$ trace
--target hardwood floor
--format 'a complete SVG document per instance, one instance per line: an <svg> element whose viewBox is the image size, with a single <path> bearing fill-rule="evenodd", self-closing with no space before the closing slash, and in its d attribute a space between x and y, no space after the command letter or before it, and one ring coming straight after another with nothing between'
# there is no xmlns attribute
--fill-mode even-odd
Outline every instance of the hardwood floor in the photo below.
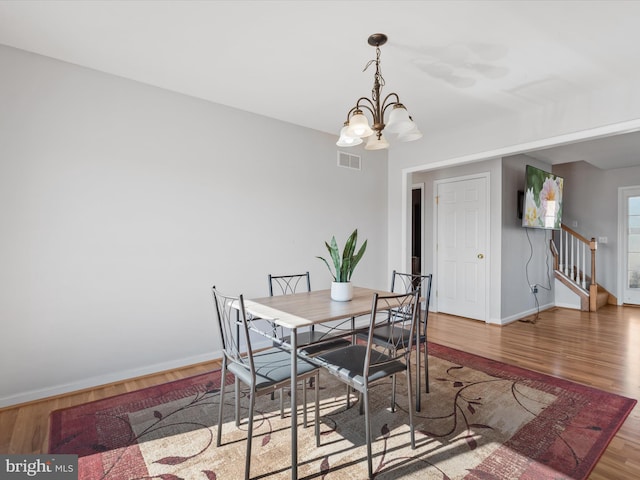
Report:
<svg viewBox="0 0 640 480"><path fill-rule="evenodd" d="M595 313L556 308L542 312L535 322L517 322L501 327L461 318L431 313L429 319L429 337L431 341L479 355L588 385L636 399L640 399L640 308L607 306ZM87 402L208 371L219 366L217 361L177 370L0 410L0 453L42 453L46 451L49 413L53 410ZM640 478L640 407L636 406L589 477L595 480L630 479Z"/></svg>

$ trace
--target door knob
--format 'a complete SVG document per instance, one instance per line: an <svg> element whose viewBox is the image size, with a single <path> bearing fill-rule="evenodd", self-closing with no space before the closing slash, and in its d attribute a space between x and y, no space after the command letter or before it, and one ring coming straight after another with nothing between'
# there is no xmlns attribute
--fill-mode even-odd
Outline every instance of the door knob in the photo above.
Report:
<svg viewBox="0 0 640 480"><path fill-rule="evenodd" d="M479 259L483 259L484 257L485 256L481 253L477 255L478 260Z"/></svg>

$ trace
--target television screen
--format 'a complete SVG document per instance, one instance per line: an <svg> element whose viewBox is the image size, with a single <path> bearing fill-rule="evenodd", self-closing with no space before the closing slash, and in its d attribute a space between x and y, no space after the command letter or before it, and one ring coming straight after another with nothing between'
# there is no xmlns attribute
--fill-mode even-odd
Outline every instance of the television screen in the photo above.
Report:
<svg viewBox="0 0 640 480"><path fill-rule="evenodd" d="M532 228L557 229L561 229L563 184L563 178L529 165L526 168L524 200L522 222L522 226Z"/></svg>

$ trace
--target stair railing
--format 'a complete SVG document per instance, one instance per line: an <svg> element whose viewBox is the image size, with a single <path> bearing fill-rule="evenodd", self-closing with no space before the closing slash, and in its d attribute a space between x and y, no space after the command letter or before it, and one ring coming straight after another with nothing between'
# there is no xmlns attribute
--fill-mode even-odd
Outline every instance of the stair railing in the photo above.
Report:
<svg viewBox="0 0 640 480"><path fill-rule="evenodd" d="M562 274L583 289L589 292L590 298L590 303L595 302L597 292L596 273L596 258L597 242L595 238L587 239L562 223L561 230L555 231L551 243L551 248L554 253L554 269ZM587 272L590 272L590 276L587 276Z"/></svg>

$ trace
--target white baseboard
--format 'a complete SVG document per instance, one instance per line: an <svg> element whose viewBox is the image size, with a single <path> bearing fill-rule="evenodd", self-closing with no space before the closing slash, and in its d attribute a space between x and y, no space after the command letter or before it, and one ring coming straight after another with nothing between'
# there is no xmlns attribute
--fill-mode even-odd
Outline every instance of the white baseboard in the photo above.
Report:
<svg viewBox="0 0 640 480"><path fill-rule="evenodd" d="M521 312L501 319L499 323L501 325L506 325L512 323L521 319L535 314L542 311L547 310L556 306L555 304L545 304L547 305L542 305L538 308L534 308L527 310Z"/></svg>
<svg viewBox="0 0 640 480"><path fill-rule="evenodd" d="M563 308L578 310L582 309L581 308L580 305L576 305L575 303L570 303L556 302L556 304L555 306Z"/></svg>
<svg viewBox="0 0 640 480"><path fill-rule="evenodd" d="M221 358L221 352L217 351L195 356L183 358L133 369L124 370L107 374L83 379L73 382L62 384L40 389L23 392L4 397L0 397L0 408L11 406L43 399L49 397L65 394L89 388L94 388L103 385L109 384L156 373L214 360Z"/></svg>

